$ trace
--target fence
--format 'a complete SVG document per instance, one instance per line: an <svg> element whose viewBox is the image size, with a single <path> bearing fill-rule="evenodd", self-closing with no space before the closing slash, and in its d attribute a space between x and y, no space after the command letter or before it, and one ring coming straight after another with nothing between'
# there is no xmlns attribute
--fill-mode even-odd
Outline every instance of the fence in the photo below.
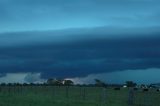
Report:
<svg viewBox="0 0 160 106"><path fill-rule="evenodd" d="M25 102L26 106L39 106L43 105L48 106L95 106L160 106L160 92L158 92L154 89L151 89L147 92L145 92L140 89L135 91L135 90L127 88L122 88L119 90L115 90L112 88L91 87L85 87L65 86L6 86L4 87L0 87L0 106L14 106L13 104L15 103L15 106L18 106L17 104L25 106L24 105Z"/></svg>

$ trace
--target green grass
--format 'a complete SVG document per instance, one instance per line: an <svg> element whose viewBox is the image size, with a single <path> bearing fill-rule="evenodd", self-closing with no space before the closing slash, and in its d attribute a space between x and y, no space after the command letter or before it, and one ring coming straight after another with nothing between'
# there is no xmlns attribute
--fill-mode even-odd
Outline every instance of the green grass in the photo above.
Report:
<svg viewBox="0 0 160 106"><path fill-rule="evenodd" d="M36 86L32 87L26 86L28 87L1 87L0 94L0 106L129 106L127 102L129 89L125 88L126 89L122 88L120 91L116 91L112 89L114 88L107 88L105 91L103 88L97 87L69 87L67 91L67 87L63 87L45 86ZM142 92L140 89L139 91L135 91L134 103L135 104L131 106L160 106L160 92L156 92L155 90L151 90L148 92Z"/></svg>

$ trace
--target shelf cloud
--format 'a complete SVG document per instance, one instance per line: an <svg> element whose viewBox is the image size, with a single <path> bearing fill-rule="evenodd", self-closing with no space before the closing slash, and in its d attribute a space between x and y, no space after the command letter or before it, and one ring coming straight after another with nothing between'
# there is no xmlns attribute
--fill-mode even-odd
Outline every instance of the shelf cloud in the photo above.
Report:
<svg viewBox="0 0 160 106"><path fill-rule="evenodd" d="M89 75L95 75L103 73L106 73L106 77L110 73L120 73L125 76L127 72L126 70L130 70L129 72L133 73L137 70L142 70L140 74L145 74L146 70L154 71L153 72L152 76L157 74L155 71L160 68L160 17L160 0L66 0L0 0L0 74L0 82L8 82L13 80L17 81L21 80L21 82L34 82L45 79L54 77L59 78L82 78ZM144 79L142 78L138 80Z"/></svg>

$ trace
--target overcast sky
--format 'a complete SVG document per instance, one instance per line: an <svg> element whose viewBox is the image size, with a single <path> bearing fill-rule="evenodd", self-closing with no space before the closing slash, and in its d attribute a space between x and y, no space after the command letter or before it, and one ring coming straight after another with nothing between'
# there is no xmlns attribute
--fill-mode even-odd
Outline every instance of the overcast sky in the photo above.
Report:
<svg viewBox="0 0 160 106"><path fill-rule="evenodd" d="M116 26L120 27L125 26L143 27L152 26L159 26L160 20L160 5L160 1L158 0L66 0L12 0L0 0L0 32L24 31L35 30L48 30L59 29L74 28L78 28L106 26Z"/></svg>
<svg viewBox="0 0 160 106"><path fill-rule="evenodd" d="M32 82L43 81L48 78L69 78L73 79L77 82L87 83L97 77L106 81L117 83L122 83L126 80L133 80L137 82L151 83L160 82L160 80L157 75L160 71L160 10L160 0L0 0L0 74L0 82L18 81L21 82ZM138 72L141 76L136 77ZM133 77L126 77L127 74ZM147 75L151 75L149 79Z"/></svg>

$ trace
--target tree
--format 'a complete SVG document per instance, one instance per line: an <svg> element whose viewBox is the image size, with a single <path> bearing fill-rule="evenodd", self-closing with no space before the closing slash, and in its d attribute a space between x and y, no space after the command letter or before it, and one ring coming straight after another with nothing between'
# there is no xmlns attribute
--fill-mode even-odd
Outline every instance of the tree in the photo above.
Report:
<svg viewBox="0 0 160 106"><path fill-rule="evenodd" d="M7 86L12 86L12 83L8 83Z"/></svg>
<svg viewBox="0 0 160 106"><path fill-rule="evenodd" d="M74 83L72 80L71 80L64 80L64 85L70 86L75 84Z"/></svg>
<svg viewBox="0 0 160 106"><path fill-rule="evenodd" d="M28 86L28 84L27 83L23 83L23 86Z"/></svg>
<svg viewBox="0 0 160 106"><path fill-rule="evenodd" d="M137 84L132 81L126 81L127 88L128 87L135 87Z"/></svg>
<svg viewBox="0 0 160 106"><path fill-rule="evenodd" d="M47 84L52 85L53 85L54 81L55 80L51 78L47 80Z"/></svg>
<svg viewBox="0 0 160 106"><path fill-rule="evenodd" d="M47 82L47 84L51 85L55 85L58 86L63 85L63 80L52 79L48 79Z"/></svg>
<svg viewBox="0 0 160 106"><path fill-rule="evenodd" d="M6 83L1 83L1 86L6 86Z"/></svg>
<svg viewBox="0 0 160 106"><path fill-rule="evenodd" d="M55 80L54 83L54 85L61 86L63 85L63 80L62 80L58 79L60 80Z"/></svg>
<svg viewBox="0 0 160 106"><path fill-rule="evenodd" d="M105 87L106 85L106 84L98 79L95 79L95 83L96 81L95 86L101 87Z"/></svg>
<svg viewBox="0 0 160 106"><path fill-rule="evenodd" d="M18 83L14 83L15 86L22 86L22 84Z"/></svg>
<svg viewBox="0 0 160 106"><path fill-rule="evenodd" d="M35 86L37 84L32 83L28 84L31 86Z"/></svg>

